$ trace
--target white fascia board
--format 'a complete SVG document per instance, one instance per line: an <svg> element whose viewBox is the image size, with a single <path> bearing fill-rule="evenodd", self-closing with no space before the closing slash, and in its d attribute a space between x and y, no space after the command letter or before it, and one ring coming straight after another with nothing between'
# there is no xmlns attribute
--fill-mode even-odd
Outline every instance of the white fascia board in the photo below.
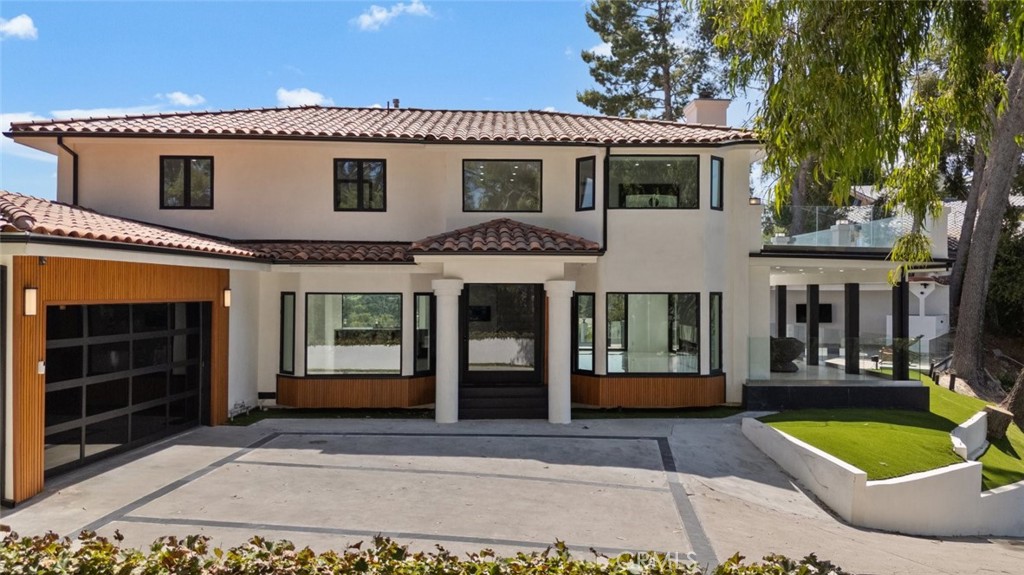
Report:
<svg viewBox="0 0 1024 575"><path fill-rule="evenodd" d="M65 257L70 258L113 261L206 268L257 271L269 271L271 266L267 263L220 257L208 257L188 255L184 250L182 254L161 253L154 251L148 251L143 247L136 249L110 249L63 244L29 242L3 242L3 255L22 256Z"/></svg>

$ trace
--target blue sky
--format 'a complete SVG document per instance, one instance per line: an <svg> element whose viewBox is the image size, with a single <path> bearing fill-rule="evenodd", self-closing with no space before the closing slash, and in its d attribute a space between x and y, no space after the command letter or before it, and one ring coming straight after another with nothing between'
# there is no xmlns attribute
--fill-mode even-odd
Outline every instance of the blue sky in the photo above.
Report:
<svg viewBox="0 0 1024 575"><path fill-rule="evenodd" d="M576 101L575 93L593 84L579 51L596 47L601 41L585 24L586 1L457 2L428 0L357 2L5 2L0 3L0 117L5 132L11 121L199 109L226 109L322 103L343 106L380 105L399 97L403 107L477 109L551 109L570 112L591 111ZM0 188L50 198L55 197L55 159L4 139L0 147ZM730 123L741 124L750 114L748 103L736 101L730 109Z"/></svg>

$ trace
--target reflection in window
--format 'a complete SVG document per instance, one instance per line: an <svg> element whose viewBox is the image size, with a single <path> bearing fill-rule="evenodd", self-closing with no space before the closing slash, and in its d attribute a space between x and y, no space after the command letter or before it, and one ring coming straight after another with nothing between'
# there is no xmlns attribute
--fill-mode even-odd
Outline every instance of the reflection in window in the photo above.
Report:
<svg viewBox="0 0 1024 575"><path fill-rule="evenodd" d="M384 211L386 207L386 183L385 160L337 159L335 163L335 173L334 206L336 211Z"/></svg>
<svg viewBox="0 0 1024 575"><path fill-rule="evenodd" d="M401 374L401 294L307 294L306 305L306 375L323 374Z"/></svg>
<svg viewBox="0 0 1024 575"><path fill-rule="evenodd" d="M541 212L541 160L463 160L463 211L507 212Z"/></svg>
<svg viewBox="0 0 1024 575"><path fill-rule="evenodd" d="M711 160L711 208L720 210L723 209L723 177L722 173L723 167L723 159L718 157L712 157Z"/></svg>
<svg viewBox="0 0 1024 575"><path fill-rule="evenodd" d="M160 192L161 208L204 209L212 208L213 200L213 157L197 157L163 156L161 160L161 187Z"/></svg>
<svg viewBox="0 0 1024 575"><path fill-rule="evenodd" d="M711 372L718 372L722 371L722 294L719 292L713 292L709 294L710 310L710 332L709 336L710 354L710 365L709 367Z"/></svg>
<svg viewBox="0 0 1024 575"><path fill-rule="evenodd" d="M576 205L577 210L589 210L594 209L595 179L596 157L590 157L588 158L582 158L577 160L576 169L577 204Z"/></svg>
<svg viewBox="0 0 1024 575"><path fill-rule="evenodd" d="M280 351L279 366L280 373L289 374L294 374L295 324L295 292L281 292L281 299Z"/></svg>
<svg viewBox="0 0 1024 575"><path fill-rule="evenodd" d="M607 324L608 340L607 363L608 373L699 373L699 295L694 293L652 294L633 294L611 293L607 297Z"/></svg>
<svg viewBox="0 0 1024 575"><path fill-rule="evenodd" d="M579 293L576 298L576 363L573 368L577 371L593 372L594 355L594 320L595 298L594 294Z"/></svg>
<svg viewBox="0 0 1024 575"><path fill-rule="evenodd" d="M414 369L415 373L430 373L433 369L433 296L429 294L416 294L414 302L414 350L415 356Z"/></svg>
<svg viewBox="0 0 1024 575"><path fill-rule="evenodd" d="M671 209L676 208L699 208L698 175L698 156L614 156L609 159L609 181L608 194L609 208Z"/></svg>

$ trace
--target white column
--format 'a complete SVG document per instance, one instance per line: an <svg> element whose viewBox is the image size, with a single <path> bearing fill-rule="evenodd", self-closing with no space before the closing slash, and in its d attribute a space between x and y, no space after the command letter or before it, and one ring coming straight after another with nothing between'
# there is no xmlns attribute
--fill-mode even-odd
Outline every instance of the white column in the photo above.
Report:
<svg viewBox="0 0 1024 575"><path fill-rule="evenodd" d="M571 419L571 300L575 285L575 281L554 280L545 282L545 288L548 299L548 387L549 419L550 423L569 423Z"/></svg>
<svg viewBox="0 0 1024 575"><path fill-rule="evenodd" d="M464 282L458 279L440 279L432 281L432 287L436 297L437 313L436 323L437 335L435 401L435 420L439 423L454 423L458 421L459 352L459 297L463 288Z"/></svg>

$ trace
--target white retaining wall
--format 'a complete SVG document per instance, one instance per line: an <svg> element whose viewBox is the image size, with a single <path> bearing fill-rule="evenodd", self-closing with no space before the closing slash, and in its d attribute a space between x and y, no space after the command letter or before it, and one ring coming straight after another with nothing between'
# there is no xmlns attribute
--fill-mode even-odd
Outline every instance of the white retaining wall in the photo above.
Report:
<svg viewBox="0 0 1024 575"><path fill-rule="evenodd" d="M930 471L882 481L867 481L865 472L755 419L745 418L742 425L744 435L847 522L859 526L916 535L937 536L961 536L986 535L1024 537L1024 482L980 493L982 464L974 460Z"/></svg>
<svg viewBox="0 0 1024 575"><path fill-rule="evenodd" d="M987 414L983 411L977 413L950 433L955 452L962 458L966 460L976 460L984 452L988 445L987 436Z"/></svg>

